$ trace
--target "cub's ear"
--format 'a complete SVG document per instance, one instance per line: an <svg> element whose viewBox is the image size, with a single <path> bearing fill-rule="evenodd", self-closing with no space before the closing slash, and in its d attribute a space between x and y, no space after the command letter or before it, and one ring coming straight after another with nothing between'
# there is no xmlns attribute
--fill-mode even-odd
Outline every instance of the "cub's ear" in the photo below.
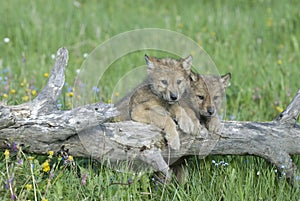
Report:
<svg viewBox="0 0 300 201"><path fill-rule="evenodd" d="M226 87L230 86L231 73L227 73L227 74L221 76L221 82L222 82L224 87Z"/></svg>
<svg viewBox="0 0 300 201"><path fill-rule="evenodd" d="M189 55L189 56L184 59L183 58L182 65L183 69L188 70L190 70L192 65L192 61L193 59L191 55Z"/></svg>
<svg viewBox="0 0 300 201"><path fill-rule="evenodd" d="M150 70L150 71L154 69L155 67L155 65L153 61L153 58L145 54L145 58L144 56L147 65L148 67L149 68L146 70Z"/></svg>
<svg viewBox="0 0 300 201"><path fill-rule="evenodd" d="M198 81L199 77L199 74L197 74L193 72L192 71L190 75L189 78L190 76L190 81L191 81L195 82Z"/></svg>

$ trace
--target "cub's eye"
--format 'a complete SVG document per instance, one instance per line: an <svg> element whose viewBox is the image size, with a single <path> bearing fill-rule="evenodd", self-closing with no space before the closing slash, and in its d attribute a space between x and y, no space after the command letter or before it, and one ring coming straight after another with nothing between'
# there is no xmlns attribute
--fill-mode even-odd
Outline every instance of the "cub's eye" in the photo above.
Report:
<svg viewBox="0 0 300 201"><path fill-rule="evenodd" d="M220 96L214 96L214 100L217 100L219 97Z"/></svg>
<svg viewBox="0 0 300 201"><path fill-rule="evenodd" d="M177 80L177 84L179 85L182 81L183 80Z"/></svg>
<svg viewBox="0 0 300 201"><path fill-rule="evenodd" d="M169 84L168 83L168 81L166 80L161 80L161 83L165 85Z"/></svg>
<svg viewBox="0 0 300 201"><path fill-rule="evenodd" d="M204 100L204 96L201 95L197 97L201 100Z"/></svg>

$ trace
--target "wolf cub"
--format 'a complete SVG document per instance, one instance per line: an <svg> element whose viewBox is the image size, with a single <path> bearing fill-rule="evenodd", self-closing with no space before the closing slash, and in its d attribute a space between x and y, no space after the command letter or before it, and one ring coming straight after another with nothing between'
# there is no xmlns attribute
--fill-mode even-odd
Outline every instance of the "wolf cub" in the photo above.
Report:
<svg viewBox="0 0 300 201"><path fill-rule="evenodd" d="M215 75L205 75L193 74L193 78L191 82L191 89L192 95L190 98L190 104L195 112L198 118L205 126L209 131L218 132L221 125L218 117L218 113L221 107L222 101L225 96L225 90L230 84L231 75L232 74L228 73L220 77Z"/></svg>
<svg viewBox="0 0 300 201"><path fill-rule="evenodd" d="M184 59L177 60L169 58L163 58L161 59L145 55L145 58L147 65L148 78L133 94L130 99L129 106L129 113L132 120L144 123L152 124L162 129L165 133L165 137L170 147L176 150L180 149L180 141L176 123L183 132L196 135L201 131L201 126L195 114L191 118L191 114L187 114L186 110L179 105L178 102L190 89L190 79L192 60L191 55Z"/></svg>

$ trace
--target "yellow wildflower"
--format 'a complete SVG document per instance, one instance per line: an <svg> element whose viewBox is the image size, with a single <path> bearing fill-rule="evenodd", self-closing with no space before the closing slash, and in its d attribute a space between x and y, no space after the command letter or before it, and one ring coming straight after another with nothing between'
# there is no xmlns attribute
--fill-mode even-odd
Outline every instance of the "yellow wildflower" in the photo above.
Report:
<svg viewBox="0 0 300 201"><path fill-rule="evenodd" d="M37 93L37 91L36 90L32 90L31 93L34 97Z"/></svg>
<svg viewBox="0 0 300 201"><path fill-rule="evenodd" d="M112 102L110 98L107 102L109 104L113 103Z"/></svg>
<svg viewBox="0 0 300 201"><path fill-rule="evenodd" d="M49 74L48 73L44 73L44 77L47 78L49 77Z"/></svg>
<svg viewBox="0 0 300 201"><path fill-rule="evenodd" d="M8 158L9 160L10 154L9 150L6 149L4 153L6 161Z"/></svg>
<svg viewBox="0 0 300 201"><path fill-rule="evenodd" d="M66 107L69 108L72 106L71 102L68 101L66 104Z"/></svg>
<svg viewBox="0 0 300 201"><path fill-rule="evenodd" d="M5 93L2 95L4 99L7 99L8 97L9 96Z"/></svg>
<svg viewBox="0 0 300 201"><path fill-rule="evenodd" d="M49 172L50 170L49 160L46 160L42 165L44 173L45 172Z"/></svg>
<svg viewBox="0 0 300 201"><path fill-rule="evenodd" d="M178 26L179 29L183 29L184 25L183 23L179 23Z"/></svg>
<svg viewBox="0 0 300 201"><path fill-rule="evenodd" d="M16 92L16 90L15 89L11 89L10 92L11 94L15 94Z"/></svg>
<svg viewBox="0 0 300 201"><path fill-rule="evenodd" d="M33 161L34 159L34 157L30 156L27 158L29 161Z"/></svg>
<svg viewBox="0 0 300 201"><path fill-rule="evenodd" d="M49 156L47 157L52 158L54 154L54 151L51 150L49 151L48 152L48 153Z"/></svg>
<svg viewBox="0 0 300 201"><path fill-rule="evenodd" d="M30 184L26 184L25 186L27 190L28 191L32 190L32 185Z"/></svg>
<svg viewBox="0 0 300 201"><path fill-rule="evenodd" d="M73 159L74 161L73 156L69 155L71 156L68 156L68 160L70 161L73 161Z"/></svg>
<svg viewBox="0 0 300 201"><path fill-rule="evenodd" d="M273 22L271 18L268 18L267 21L267 25L268 27L272 27Z"/></svg>
<svg viewBox="0 0 300 201"><path fill-rule="evenodd" d="M276 110L280 113L282 113L284 110L282 107L278 106L276 106Z"/></svg>
<svg viewBox="0 0 300 201"><path fill-rule="evenodd" d="M119 92L115 92L115 96L118 97L119 96Z"/></svg>
<svg viewBox="0 0 300 201"><path fill-rule="evenodd" d="M280 65L282 64L282 60L280 59L279 58L277 62L279 66Z"/></svg>
<svg viewBox="0 0 300 201"><path fill-rule="evenodd" d="M28 101L29 100L29 96L26 95L22 97L22 101Z"/></svg>
<svg viewBox="0 0 300 201"><path fill-rule="evenodd" d="M42 201L48 201L48 199L44 198L43 197Z"/></svg>
<svg viewBox="0 0 300 201"><path fill-rule="evenodd" d="M73 92L69 92L68 91L67 96L72 97L74 96L74 93Z"/></svg>

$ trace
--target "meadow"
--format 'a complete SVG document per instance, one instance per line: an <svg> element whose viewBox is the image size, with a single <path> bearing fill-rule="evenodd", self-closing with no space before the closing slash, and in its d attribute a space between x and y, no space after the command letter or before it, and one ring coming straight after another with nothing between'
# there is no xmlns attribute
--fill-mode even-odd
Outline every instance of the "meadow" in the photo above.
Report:
<svg viewBox="0 0 300 201"><path fill-rule="evenodd" d="M300 3L296 0L285 1L275 0L251 0L247 1L235 0L221 1L196 0L186 1L133 1L88 1L84 0L50 1L0 1L0 100L10 105L19 104L32 100L43 88L51 71L57 49L63 46L69 50L70 57L66 73L66 84L58 105L62 109L72 109L72 99L77 94L73 87L76 76L87 57L95 48L115 35L132 30L146 28L158 28L171 30L183 34L197 42L210 56L221 74L232 72L231 86L227 90L226 120L251 121L271 121L286 107L300 87L299 80L300 54L299 50L300 36ZM293 187L287 183L284 176L273 166L262 159L252 156L209 156L202 160L192 158L188 160L189 175L187 183L183 186L174 181L167 185L160 184L151 174L135 175L119 173L91 160L72 157L64 158L57 156L51 150L46 157L26 153L26 149L12 143L6 151L1 149L0 162L0 199L6 200L158 200L300 200L300 190L297 181ZM113 70L106 72L106 79L93 89L98 98L109 103L113 84L120 78L121 72L112 67ZM117 61L112 66L122 65L132 68L143 62L143 53L138 52ZM300 156L293 156L294 163L300 168ZM152 51L158 57L164 53Z"/></svg>

